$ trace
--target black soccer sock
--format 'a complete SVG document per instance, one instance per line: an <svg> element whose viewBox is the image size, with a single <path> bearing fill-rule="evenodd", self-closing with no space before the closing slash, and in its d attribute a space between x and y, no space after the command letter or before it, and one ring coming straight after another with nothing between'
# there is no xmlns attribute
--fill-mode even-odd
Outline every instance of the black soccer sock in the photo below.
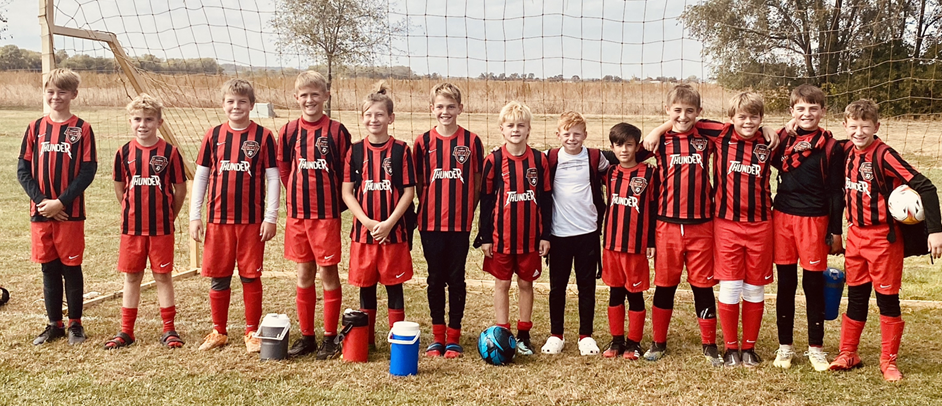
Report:
<svg viewBox="0 0 942 406"><path fill-rule="evenodd" d="M63 283L62 269L63 265L58 258L52 261L41 265L43 274L43 288L44 302L48 318L51 324L57 323L62 321Z"/></svg>
<svg viewBox="0 0 942 406"><path fill-rule="evenodd" d="M666 310L673 310L675 293L676 294L677 286L668 287L656 286L653 301L653 305L658 308Z"/></svg>
<svg viewBox="0 0 942 406"><path fill-rule="evenodd" d="M377 286L373 285L368 287L362 287L359 289L360 307L362 309L377 310Z"/></svg>
<svg viewBox="0 0 942 406"><path fill-rule="evenodd" d="M627 290L623 287L610 287L609 307L614 307L623 305L628 294Z"/></svg>
<svg viewBox="0 0 942 406"><path fill-rule="evenodd" d="M776 299L776 318L779 344L790 345L793 343L794 317L795 311L795 296L798 283L797 268L797 264L788 264L784 265L776 265L778 275L778 279Z"/></svg>
<svg viewBox="0 0 942 406"><path fill-rule="evenodd" d="M404 295L403 288L402 284L398 284L394 285L389 285L385 286L387 293L388 299L388 309L404 309ZM374 309L375 307L375 300L376 295L374 290ZM361 302L362 304L362 297Z"/></svg>
<svg viewBox="0 0 942 406"><path fill-rule="evenodd" d="M823 346L824 334L825 307L824 292L825 281L823 271L809 271L805 270L802 274L802 283L803 289L806 299L806 309L807 315L809 346Z"/></svg>
<svg viewBox="0 0 942 406"><path fill-rule="evenodd" d="M691 289L694 296L695 307L698 319L716 319L716 304L714 292L711 287L701 287L691 286Z"/></svg>
<svg viewBox="0 0 942 406"><path fill-rule="evenodd" d="M628 310L631 311L645 311L645 305L643 296L643 292L627 292Z"/></svg>
<svg viewBox="0 0 942 406"><path fill-rule="evenodd" d="M870 294L873 285L869 282L864 284L856 286L848 286L848 303L846 313L847 317L854 321L866 322L868 310Z"/></svg>
<svg viewBox="0 0 942 406"><path fill-rule="evenodd" d="M65 295L68 308L68 316L70 320L81 320L83 312L84 279L81 266L65 266L64 264L62 273L64 278L65 286Z"/></svg>
<svg viewBox="0 0 942 406"><path fill-rule="evenodd" d="M901 312L899 294L886 295L876 292L875 294L877 303L881 316L892 317L901 317Z"/></svg>

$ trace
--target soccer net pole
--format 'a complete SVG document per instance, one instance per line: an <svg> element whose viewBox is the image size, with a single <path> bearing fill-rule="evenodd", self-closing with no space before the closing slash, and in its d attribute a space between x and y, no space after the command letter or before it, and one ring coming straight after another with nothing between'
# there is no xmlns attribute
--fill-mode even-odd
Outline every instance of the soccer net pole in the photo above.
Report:
<svg viewBox="0 0 942 406"><path fill-rule="evenodd" d="M116 62L132 87L138 95L149 92L146 83L141 80L135 68L131 65L130 60L118 41L116 34L109 32L77 29L55 25L55 9L54 0L39 0L39 20L41 28L43 83L47 80L50 72L56 68L54 41L56 35L102 42L106 43L112 52ZM190 244L190 265L188 270L174 274L171 278L176 279L193 275L198 272L201 263L199 244L191 239ZM193 176L195 172L192 161L188 159L183 148L177 148L182 156L188 189L191 189ZM179 147L180 145L169 122L165 120L159 128L161 134L167 142ZM123 290L99 296L85 301L82 305L88 305L112 298L122 296ZM154 286L153 281L141 285L142 290ZM48 113L48 106L44 105L44 112ZM68 311L64 307L63 312Z"/></svg>

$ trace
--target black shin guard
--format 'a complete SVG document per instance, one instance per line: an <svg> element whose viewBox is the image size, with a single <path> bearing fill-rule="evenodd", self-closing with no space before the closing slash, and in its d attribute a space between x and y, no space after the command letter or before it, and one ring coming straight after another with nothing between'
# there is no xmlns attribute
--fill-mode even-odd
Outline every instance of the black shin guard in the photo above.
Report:
<svg viewBox="0 0 942 406"><path fill-rule="evenodd" d="M42 264L44 302L48 318L50 322L58 322L62 320L63 285L62 264L60 260L56 260Z"/></svg>
<svg viewBox="0 0 942 406"><path fill-rule="evenodd" d="M655 290L653 301L653 305L658 308L668 310L672 310L674 305L674 297L678 286L667 287L657 286Z"/></svg>
<svg viewBox="0 0 942 406"><path fill-rule="evenodd" d="M824 288L825 284L824 273L820 271L809 271L805 270L802 274L802 285L806 300L806 307L808 327L808 337L810 346L823 346L824 334L825 307L824 300Z"/></svg>
<svg viewBox="0 0 942 406"><path fill-rule="evenodd" d="M404 295L403 288L402 284L397 284L395 285L389 285L385 286L387 293L388 309L404 309ZM375 307L375 292L374 294L374 309Z"/></svg>
<svg viewBox="0 0 942 406"><path fill-rule="evenodd" d="M886 295L876 292L875 294L877 303L881 316L892 317L901 317L901 312L899 294L890 295Z"/></svg>
<svg viewBox="0 0 942 406"><path fill-rule="evenodd" d="M779 343L789 345L793 343L794 320L795 314L795 297L798 283L797 264L787 264L785 265L776 265L778 277L776 300L776 318Z"/></svg>
<svg viewBox="0 0 942 406"><path fill-rule="evenodd" d="M224 291L230 289L232 276L227 277L215 277L211 278L211 284L210 289L216 291Z"/></svg>
<svg viewBox="0 0 942 406"><path fill-rule="evenodd" d="M645 311L645 305L643 296L643 292L627 292L628 310L631 311Z"/></svg>
<svg viewBox="0 0 942 406"><path fill-rule="evenodd" d="M614 307L618 306L623 305L628 294L627 290L623 287L610 287L609 307Z"/></svg>
<svg viewBox="0 0 942 406"><path fill-rule="evenodd" d="M695 306L698 319L716 319L716 303L714 293L712 288L691 286L692 292L694 296Z"/></svg>
<svg viewBox="0 0 942 406"><path fill-rule="evenodd" d="M362 287L359 289L360 307L362 309L370 309L374 310L377 309L377 285L373 285L369 287Z"/></svg>
<svg viewBox="0 0 942 406"><path fill-rule="evenodd" d="M62 272L65 284L65 295L68 308L68 318L74 320L82 319L84 295L84 280L81 266L67 266L63 265Z"/></svg>
<svg viewBox="0 0 942 406"><path fill-rule="evenodd" d="M870 293L872 289L872 284L869 282L861 285L848 287L848 303L846 313L847 317L853 320L864 322L867 320L867 316L869 304Z"/></svg>

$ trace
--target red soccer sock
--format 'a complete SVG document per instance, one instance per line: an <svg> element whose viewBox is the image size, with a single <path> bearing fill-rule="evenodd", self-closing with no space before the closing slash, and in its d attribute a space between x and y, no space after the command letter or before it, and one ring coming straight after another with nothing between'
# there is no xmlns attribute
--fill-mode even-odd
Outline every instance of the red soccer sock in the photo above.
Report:
<svg viewBox="0 0 942 406"><path fill-rule="evenodd" d="M861 334L865 325L865 321L858 321L850 318L844 313L842 320L842 324L841 328L839 350L840 352L857 353Z"/></svg>
<svg viewBox="0 0 942 406"><path fill-rule="evenodd" d="M231 289L219 290L213 290L211 289L209 294L210 298L211 316L213 323L213 327L219 334L227 334L227 324L229 309Z"/></svg>
<svg viewBox="0 0 942 406"><path fill-rule="evenodd" d="M75 323L81 325L82 323L81 319L71 319L70 317L69 321L69 325L72 325L70 324Z"/></svg>
<svg viewBox="0 0 942 406"><path fill-rule="evenodd" d="M712 318L708 319L698 318L698 322L701 336L702 344L707 345L716 345L716 334L717 318Z"/></svg>
<svg viewBox="0 0 942 406"><path fill-rule="evenodd" d="M175 327L174 320L175 322L176 311L175 306L168 306L170 307L160 308L160 314L163 324L163 332L174 331Z"/></svg>
<svg viewBox="0 0 942 406"><path fill-rule="evenodd" d="M717 303L717 309L725 344L725 349L739 349L738 331L739 321L739 303L733 304Z"/></svg>
<svg viewBox="0 0 942 406"><path fill-rule="evenodd" d="M390 331L396 322L405 320L405 313L404 309L388 309L388 319Z"/></svg>
<svg viewBox="0 0 942 406"><path fill-rule="evenodd" d="M764 310L764 301L756 303L743 301L742 306L742 323L743 335L742 350L748 350L754 348L759 334Z"/></svg>
<svg viewBox="0 0 942 406"><path fill-rule="evenodd" d="M664 309L654 306L652 309L652 329L653 341L656 343L666 343L670 321L673 310L671 309Z"/></svg>
<svg viewBox="0 0 942 406"><path fill-rule="evenodd" d="M310 337L315 335L315 330L314 325L316 308L317 294L315 285L312 285L306 288L296 287L296 303L300 329L302 335Z"/></svg>
<svg viewBox="0 0 942 406"><path fill-rule="evenodd" d="M324 332L325 336L333 336L337 335L338 324L340 319L340 312L342 301L342 289L338 288L334 290L323 290L324 302L324 308L323 312L324 322Z"/></svg>
<svg viewBox="0 0 942 406"><path fill-rule="evenodd" d="M260 278L254 278L251 283L243 283L243 296L245 308L246 328L246 333L257 331L261 317L262 309L262 283Z"/></svg>
<svg viewBox="0 0 942 406"><path fill-rule="evenodd" d="M639 344L643 337L644 326L646 315L646 310L641 310L639 311L628 311L628 317L629 323L627 340L628 339Z"/></svg>
<svg viewBox="0 0 942 406"><path fill-rule="evenodd" d="M446 336L446 344L459 344L461 333L461 329L456 329L448 327L446 331L447 335Z"/></svg>
<svg viewBox="0 0 942 406"><path fill-rule="evenodd" d="M610 333L613 337L623 337L625 333L625 306L624 304L616 306L609 306L607 310Z"/></svg>
<svg viewBox="0 0 942 406"><path fill-rule="evenodd" d="M496 326L505 328L509 330L510 328L510 324L508 323L502 323L504 324L498 323Z"/></svg>
<svg viewBox="0 0 942 406"><path fill-rule="evenodd" d="M376 309L359 309L368 315L368 324L369 344L375 346L375 331L376 313Z"/></svg>
<svg viewBox="0 0 942 406"><path fill-rule="evenodd" d="M529 338L529 333L533 325L532 321L517 321L517 334L518 338L520 337Z"/></svg>
<svg viewBox="0 0 942 406"><path fill-rule="evenodd" d="M133 341L134 338L134 329L135 323L138 313L138 308L133 308L121 307L121 332L126 334L130 336Z"/></svg>
<svg viewBox="0 0 942 406"><path fill-rule="evenodd" d="M432 324L433 342L436 343L445 343L446 337L446 325L442 324Z"/></svg>

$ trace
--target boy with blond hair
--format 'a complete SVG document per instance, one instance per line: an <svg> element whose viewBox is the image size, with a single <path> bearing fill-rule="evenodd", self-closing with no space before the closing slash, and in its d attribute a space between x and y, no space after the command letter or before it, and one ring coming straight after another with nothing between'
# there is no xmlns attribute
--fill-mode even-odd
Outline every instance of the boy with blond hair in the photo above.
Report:
<svg viewBox="0 0 942 406"><path fill-rule="evenodd" d="M174 328L175 308L172 277L175 242L174 233L174 222L182 207L186 194L186 188L183 161L178 149L158 136L158 130L162 122L162 103L148 94L141 94L133 99L126 107L133 139L120 148L115 155L113 175L116 196L122 208L121 236L117 269L125 274L121 314L121 331L105 343L105 349L114 349L130 345L135 341L134 328L140 302L140 288L148 258L156 286L163 328L160 342L170 348L180 348L184 343Z"/></svg>
<svg viewBox="0 0 942 406"><path fill-rule="evenodd" d="M533 283L542 273L541 258L549 253L552 228L552 184L549 179L549 169L544 155L527 144L532 116L529 108L521 103L513 101L503 107L499 116L500 130L505 140L505 144L485 157L482 175L481 204L478 235L474 245L481 248L485 257L482 269L495 277L495 309L497 325L509 329L509 294L512 278L516 273L519 292L519 319L517 325L517 353L521 355L533 355L533 348L530 341L530 331L532 327Z"/></svg>
<svg viewBox="0 0 942 406"><path fill-rule="evenodd" d="M795 295L798 285L798 263L802 268L801 280L805 298L808 327L808 350L806 354L813 368L819 371L828 370L829 363L823 350L824 328L824 272L827 268L827 255L841 253L843 194L843 151L829 131L822 129L819 125L826 112L826 94L814 85L803 84L793 90L790 97L792 122L798 133L793 137L786 136L785 127L778 132L783 145L773 152L771 162L778 171L778 184L773 202L774 242L773 254L778 276L776 303L776 316L779 344L773 366L788 369L794 356L793 337L795 310Z"/></svg>
<svg viewBox="0 0 942 406"><path fill-rule="evenodd" d="M350 145L351 137L344 125L326 116L323 110L324 104L330 97L326 81L320 73L313 71L299 73L295 83L295 98L301 111L301 117L286 124L280 129L277 156L278 167L281 180L286 189L285 258L297 263L296 303L301 336L288 351L288 356L298 356L317 352L317 359L326 359L336 355L340 347L335 343L342 299L342 293L337 266L341 259L340 214L344 208L341 193L343 162ZM318 349L314 326L317 297L315 282L318 274L323 285L324 307L323 313L324 339Z"/></svg>
<svg viewBox="0 0 942 406"><path fill-rule="evenodd" d="M482 142L478 136L458 125L457 118L463 110L460 88L446 81L431 88L430 109L438 123L433 129L417 137L413 143L416 178L416 192L419 198L417 220L424 253L428 266L427 293L432 322L433 341L426 351L427 356L442 356L455 359L464 353L459 341L466 297L465 266L474 211L478 201L484 155ZM447 285L450 306L447 326L445 322L445 291Z"/></svg>
<svg viewBox="0 0 942 406"><path fill-rule="evenodd" d="M877 135L880 125L879 107L871 100L858 100L845 107L843 126L850 140L845 145L845 201L849 226L845 258L848 305L842 321L840 339L840 353L830 365L830 370L849 370L863 365L857 352L861 334L866 322L871 289L875 292L880 315L881 343L880 368L886 381L899 381L903 377L896 363L904 326L901 316L899 293L901 286L904 256L929 254L934 258L942 257L942 217L936 188L929 179L914 169L892 148L883 142ZM892 191L904 184L916 190L920 195L925 212L925 224L915 224L915 236L905 232L889 213L887 199ZM911 245L919 250L908 252ZM904 238L913 240L904 243Z"/></svg>
<svg viewBox="0 0 942 406"><path fill-rule="evenodd" d="M17 178L30 200L31 260L41 264L43 276L43 298L49 323L41 334L32 341L35 346L66 336L66 328L62 321L62 298L64 290L68 307L68 344L78 344L85 341L86 337L81 321L83 306L83 276L81 268L84 250L85 190L92 182L97 170L97 157L94 134L89 124L71 113L71 102L78 96L79 75L68 69L56 69L50 72L44 86L44 102L49 108L49 114L34 121L27 127L22 141L17 168Z"/></svg>
<svg viewBox="0 0 942 406"><path fill-rule="evenodd" d="M609 163L602 155L600 149L583 147L587 134L585 117L576 112L568 111L561 114L558 120L556 134L562 147L549 149L547 156L553 193L553 218L551 244L555 248L549 258L550 293L549 302L551 333L542 349L544 354L559 354L564 348L564 319L567 288L571 271L574 265L578 292L579 318L580 322L578 347L582 355L594 355L599 353L599 347L592 336L593 330L595 303L595 278L601 259L599 236L605 204L601 188L601 173L608 169Z"/></svg>
<svg viewBox="0 0 942 406"><path fill-rule="evenodd" d="M271 132L249 119L255 100L254 89L250 83L241 79L231 79L222 86L223 108L228 121L208 130L200 147L191 201L189 235L198 242L203 236L202 205L208 186L209 194L202 271L202 276L211 278L210 301L213 328L198 349L207 350L224 346L228 343L228 312L231 291L230 286L236 263L243 290L246 324L244 338L247 352L259 352L261 343L254 335L260 322L262 307L262 285L260 277L262 273L265 243L275 235L280 191L274 138Z"/></svg>

